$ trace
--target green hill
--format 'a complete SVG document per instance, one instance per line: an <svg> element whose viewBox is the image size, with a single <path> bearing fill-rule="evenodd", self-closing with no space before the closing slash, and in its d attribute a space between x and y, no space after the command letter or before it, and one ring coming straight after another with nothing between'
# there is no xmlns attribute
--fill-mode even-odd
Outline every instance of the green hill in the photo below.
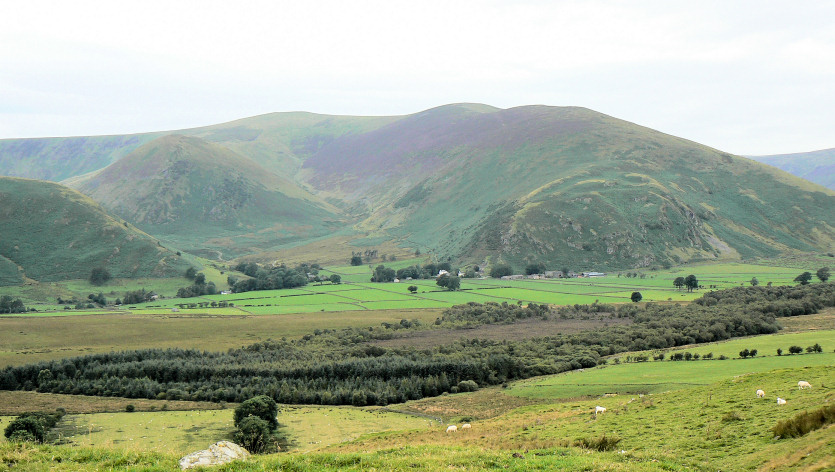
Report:
<svg viewBox="0 0 835 472"><path fill-rule="evenodd" d="M763 156L750 156L751 159L776 167L797 176L826 187L835 190L835 148L804 153L799 153Z"/></svg>
<svg viewBox="0 0 835 472"><path fill-rule="evenodd" d="M519 272L527 262L544 262L550 269L595 270L659 266L697 260L754 258L792 251L830 251L835 239L835 193L774 168L579 107L530 106L502 109L479 104L452 104L405 116L375 117L333 116L299 112L268 114L217 125L181 131L177 142L161 133L106 137L0 141L0 173L19 173L61 178L149 233L202 256L227 258L317 241L332 235L365 234L367 241L388 241L463 264L506 261ZM27 148L26 165L15 164Z"/></svg>
<svg viewBox="0 0 835 472"><path fill-rule="evenodd" d="M410 243L434 250L436 255L478 264L488 258L510 261L520 271L523 264L540 260L555 269L564 266L576 269L648 266L689 260L767 256L790 249L813 251L828 247L835 239L835 193L769 167L583 108L532 106L501 110L465 104L441 107L409 116L374 131L334 141L304 163L302 174L316 191L362 206L368 216L362 227L371 230L383 230Z"/></svg>
<svg viewBox="0 0 835 472"><path fill-rule="evenodd" d="M276 245L326 235L344 225L336 217L330 206L293 183L268 171L250 159L203 139L178 135L168 135L148 143L103 170L68 182L73 187L93 198L111 211L150 233L173 242L179 247L197 253L220 254L224 257L270 248Z"/></svg>
<svg viewBox="0 0 835 472"><path fill-rule="evenodd" d="M0 177L0 251L0 285L18 284L26 278L45 282L69 279L87 279L94 267L105 267L114 278L180 276L191 265L173 251L164 247L156 240L130 225L112 217L91 199L72 189L50 182L16 178Z"/></svg>

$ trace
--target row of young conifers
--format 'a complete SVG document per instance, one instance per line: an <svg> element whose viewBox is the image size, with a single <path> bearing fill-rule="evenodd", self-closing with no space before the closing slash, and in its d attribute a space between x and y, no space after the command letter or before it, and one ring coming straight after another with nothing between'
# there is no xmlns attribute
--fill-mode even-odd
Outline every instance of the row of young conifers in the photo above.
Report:
<svg viewBox="0 0 835 472"><path fill-rule="evenodd" d="M482 304L472 303L449 308L432 325L413 320L373 327L317 331L297 340L266 341L226 352L206 352L176 349L153 349L106 353L7 368L0 372L0 389L122 397L240 402L258 395L266 395L281 403L318 404L384 405L498 384L511 380L595 366L606 362L605 356L627 351L657 349L776 332L779 328L776 317L811 314L824 307L835 306L835 284L828 283L794 287L747 287L709 293L689 305L625 305L617 307L597 304L551 307L544 305ZM621 318L623 322L578 333L519 340L467 339L435 346L413 347L381 347L379 341L420 334L431 340L432 331L506 323L529 317L540 318Z"/></svg>

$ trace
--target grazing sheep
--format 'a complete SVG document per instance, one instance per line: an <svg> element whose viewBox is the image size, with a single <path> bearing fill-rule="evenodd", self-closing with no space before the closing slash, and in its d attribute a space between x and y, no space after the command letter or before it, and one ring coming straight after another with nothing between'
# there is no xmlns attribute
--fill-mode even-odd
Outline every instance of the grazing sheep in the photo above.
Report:
<svg viewBox="0 0 835 472"><path fill-rule="evenodd" d="M765 397L765 393L762 389L758 389L756 392L756 396L759 398L763 398Z"/></svg>
<svg viewBox="0 0 835 472"><path fill-rule="evenodd" d="M783 399L779 397L777 399L777 403L778 405L782 405L786 404L786 400Z"/></svg>
<svg viewBox="0 0 835 472"><path fill-rule="evenodd" d="M798 384L799 389L806 389L806 388L810 389L812 388L811 384L807 381L799 381Z"/></svg>
<svg viewBox="0 0 835 472"><path fill-rule="evenodd" d="M461 428L462 430L467 429L471 429L471 424L467 423L464 423Z"/></svg>
<svg viewBox="0 0 835 472"><path fill-rule="evenodd" d="M455 425L449 425L447 429L446 428L446 433L455 432L457 432L457 426Z"/></svg>
<svg viewBox="0 0 835 472"><path fill-rule="evenodd" d="M601 406L596 406L595 411L595 415L596 417L598 413L602 413L606 411L606 408Z"/></svg>

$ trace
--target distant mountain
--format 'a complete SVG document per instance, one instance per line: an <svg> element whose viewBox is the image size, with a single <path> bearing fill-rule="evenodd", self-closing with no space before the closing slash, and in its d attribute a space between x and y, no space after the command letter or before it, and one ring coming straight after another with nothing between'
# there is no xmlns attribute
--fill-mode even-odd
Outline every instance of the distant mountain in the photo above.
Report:
<svg viewBox="0 0 835 472"><path fill-rule="evenodd" d="M287 112L266 114L221 124L184 130L125 135L57 138L9 139L0 140L0 175L60 181L101 169L125 156L142 145L165 135L178 134L197 137L218 144L252 159L276 174L292 177L306 158L318 151L321 147L340 136L365 132L394 121L400 117L363 117L322 115L304 112Z"/></svg>
<svg viewBox="0 0 835 472"><path fill-rule="evenodd" d="M164 247L155 239L132 226L109 215L94 201L76 191L52 182L16 178L0 177L0 280L0 285L12 285L30 279L46 282L68 279L87 279L93 268L104 267L115 277L152 277L181 276L192 262Z"/></svg>
<svg viewBox="0 0 835 472"><path fill-rule="evenodd" d="M291 181L271 173L255 162L224 147L199 138L180 135L167 135L145 144L113 164L100 171L66 181L69 185L90 196L109 210L145 230L194 253L230 256L270 248L278 244L330 234L337 227L343 226L332 207Z"/></svg>
<svg viewBox="0 0 835 472"><path fill-rule="evenodd" d="M835 191L835 148L823 150L803 153L786 154L762 156L748 156L752 159L781 169L792 174L831 189Z"/></svg>
<svg viewBox="0 0 835 472"><path fill-rule="evenodd" d="M685 261L760 257L788 251L830 251L835 241L835 192L780 170L583 108L536 106L501 109L479 104L452 104L405 116L379 117L346 117L296 113L276 113L182 132L90 138L79 143L72 171L59 171L60 162L44 151L29 160L33 167L46 175L72 174L66 182L150 234L197 254L227 258L312 242L322 244L331 236L367 235L364 241L389 241L462 264L506 261L519 271L529 262L543 262L554 269L615 269L673 264ZM8 149L27 147L18 140L0 141L0 173L9 168ZM69 149L76 138L56 139L52 148ZM108 160L108 168L95 168Z"/></svg>

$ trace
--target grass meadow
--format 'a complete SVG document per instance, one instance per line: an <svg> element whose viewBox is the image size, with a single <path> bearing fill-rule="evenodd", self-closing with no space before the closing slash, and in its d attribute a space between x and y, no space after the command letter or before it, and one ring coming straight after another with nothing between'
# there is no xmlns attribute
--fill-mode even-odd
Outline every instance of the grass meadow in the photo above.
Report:
<svg viewBox="0 0 835 472"><path fill-rule="evenodd" d="M494 470L604 470L608 471L707 470L829 470L835 466L835 438L831 426L794 439L776 439L769 430L776 422L835 401L835 352L819 354L705 361L624 363L512 383L507 388L493 387L469 393L446 395L380 408L280 406L279 421L286 425L292 446L289 452L256 457L218 469L229 471L281 470ZM100 412L68 415L55 432L73 446L26 446L0 442L0 459L24 470L176 470L179 456L224 438L231 429L231 408L219 410L185 411ZM835 339L835 331L823 329L832 317L813 315L814 321L795 323L800 332L754 337L712 345L715 353L741 342L760 350L789 335L802 344L825 338ZM618 440L613 451L599 452L575 446L576 442L604 436ZM474 428L452 434L444 433L447 424L458 424L469 421ZM797 380L811 381L813 389L799 391ZM607 412L594 416L596 405L607 407ZM765 389L767 398L756 398L755 389ZM787 405L777 406L777 395L787 400Z"/></svg>

